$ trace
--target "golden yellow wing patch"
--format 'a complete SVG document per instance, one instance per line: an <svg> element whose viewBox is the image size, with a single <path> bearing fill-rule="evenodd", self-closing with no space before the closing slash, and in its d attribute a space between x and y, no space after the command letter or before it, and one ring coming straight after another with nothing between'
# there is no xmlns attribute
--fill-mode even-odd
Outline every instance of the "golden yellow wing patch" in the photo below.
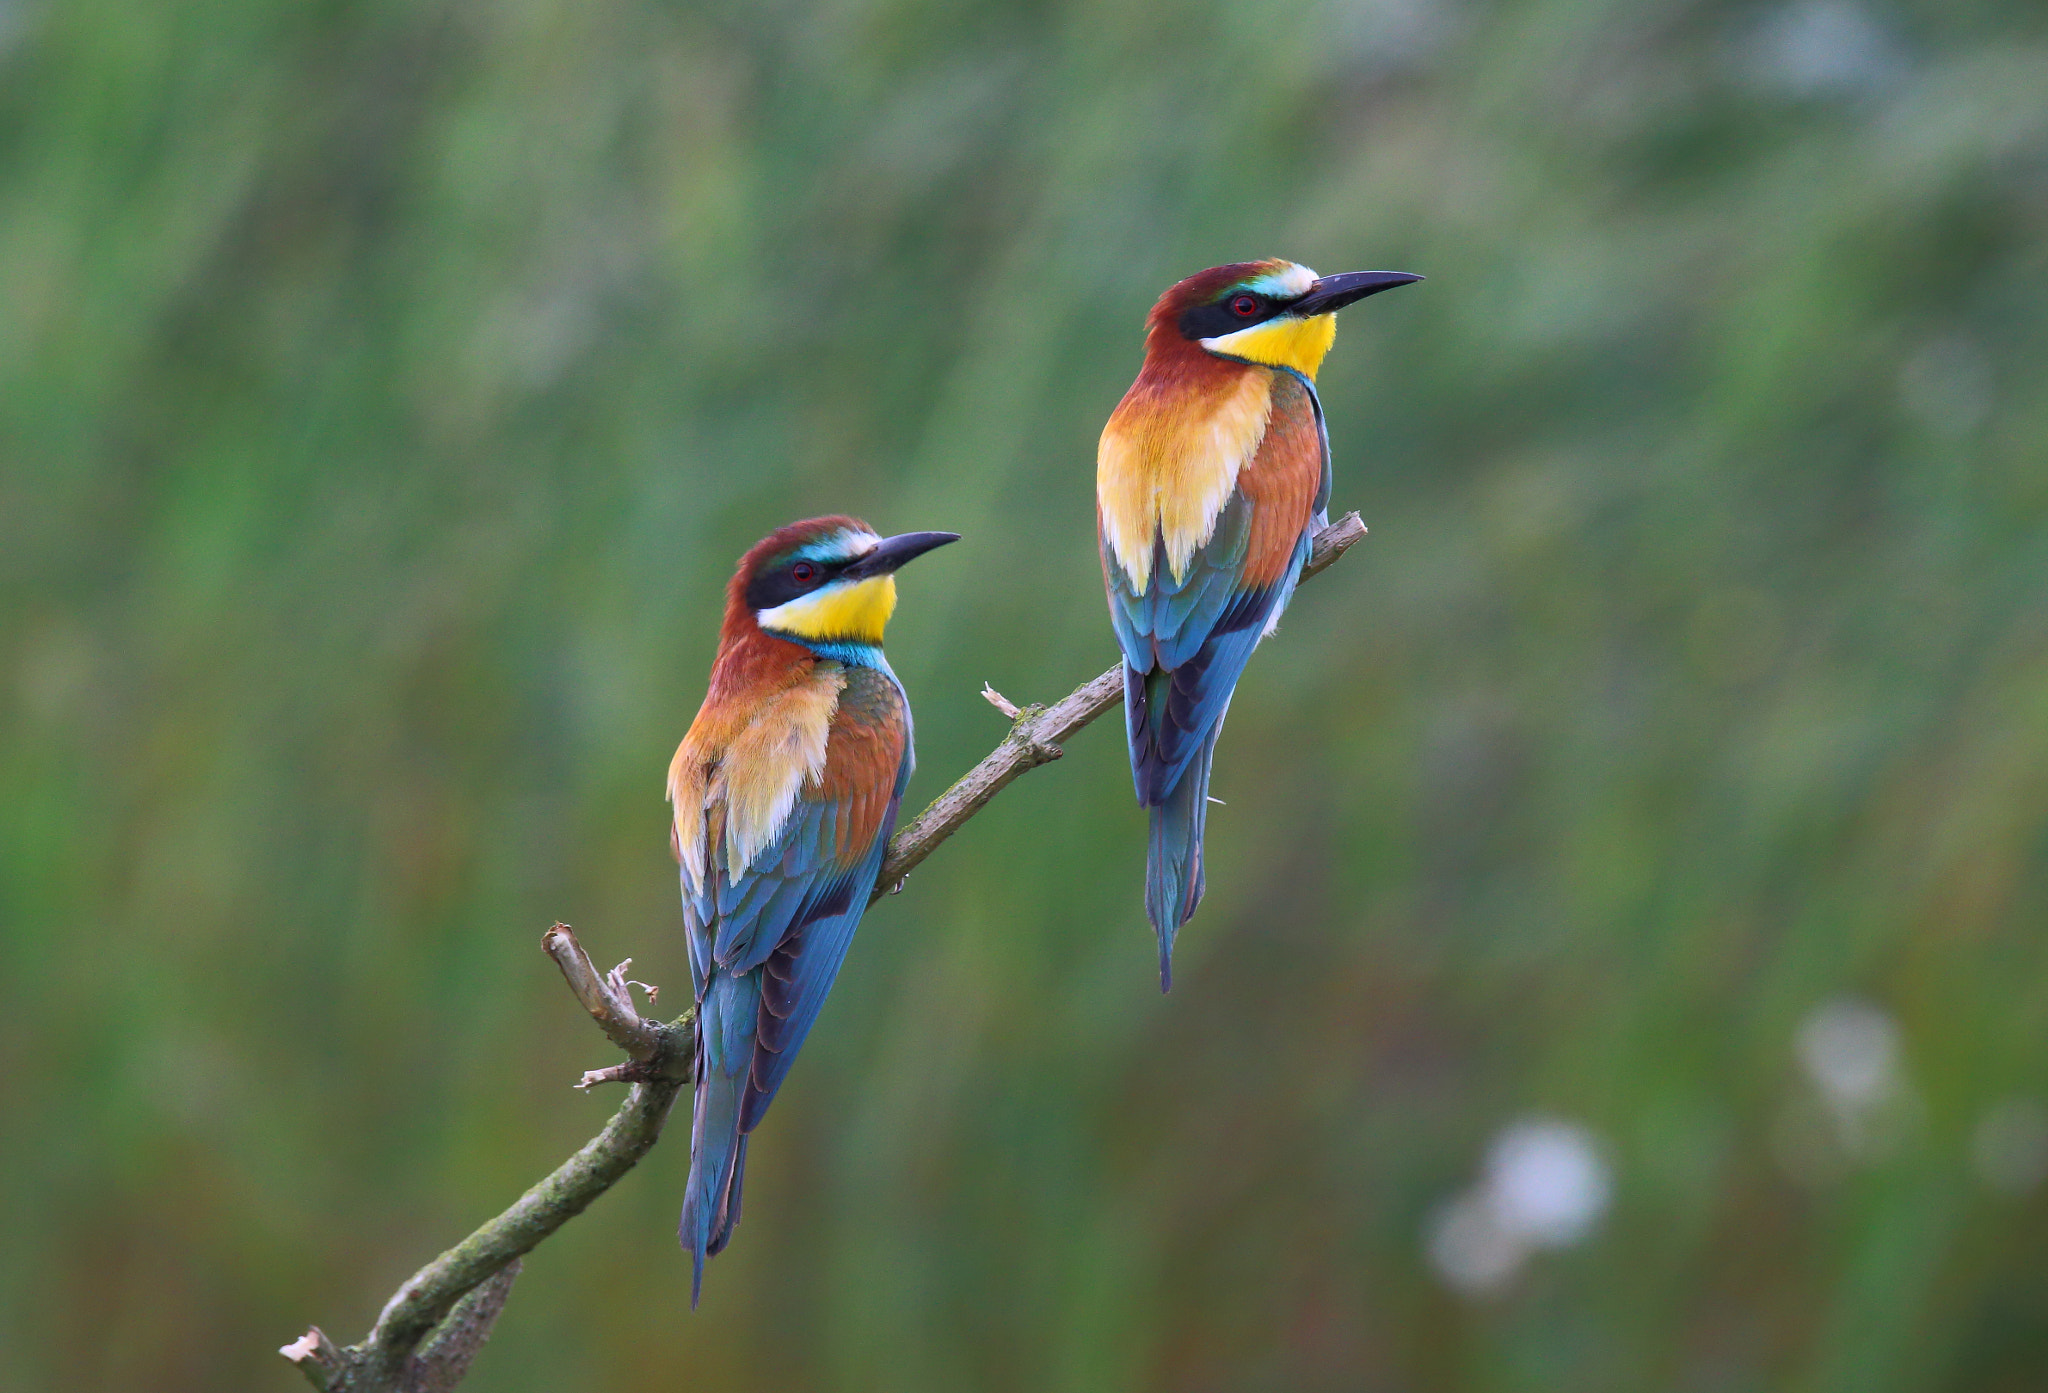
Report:
<svg viewBox="0 0 2048 1393"><path fill-rule="evenodd" d="M1164 540L1167 563L1176 580L1184 577L1196 549L1207 541L1244 465L1256 451L1264 435L1271 406L1271 377L1264 372L1241 371L1206 393L1146 389L1143 380L1123 399L1103 430L1098 449L1098 499L1101 528L1113 555L1140 595L1150 586L1155 537Z"/></svg>
<svg viewBox="0 0 2048 1393"><path fill-rule="evenodd" d="M684 874L697 894L718 865L717 847L724 845L723 863L729 880L735 883L780 832L806 783L818 783L825 770L829 730L846 677L843 668L822 664L804 680L770 695L737 725L706 705L679 747L669 770L668 793L674 808L675 846Z"/></svg>

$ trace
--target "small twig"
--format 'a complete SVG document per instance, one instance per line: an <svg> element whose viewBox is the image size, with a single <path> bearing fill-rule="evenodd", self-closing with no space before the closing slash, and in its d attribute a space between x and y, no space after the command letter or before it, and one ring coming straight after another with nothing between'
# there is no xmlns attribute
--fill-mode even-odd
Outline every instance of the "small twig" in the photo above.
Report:
<svg viewBox="0 0 2048 1393"><path fill-rule="evenodd" d="M568 926L557 923L543 936L543 945L579 1002L630 1061L585 1073L577 1087L617 1081L633 1085L623 1103L601 1132L514 1204L408 1279L387 1304L370 1334L361 1344L338 1349L317 1326L280 1350L323 1393L447 1393L460 1381L496 1319L519 1269L519 1259L616 1183L658 1140L673 1103L689 1081L693 1036L691 1016L666 1024L642 1018L631 1003L630 986L641 985L653 1000L654 989L625 978L631 959L601 975ZM1048 707L1014 705L986 685L983 694L1014 723L1002 743L893 838L873 896L899 891L909 872L1019 774L1062 757L1060 743L1119 702L1123 682L1120 664ZM1367 533L1354 512L1317 534L1302 580L1320 573Z"/></svg>
<svg viewBox="0 0 2048 1393"><path fill-rule="evenodd" d="M344 1366L343 1356L318 1326L314 1326L298 1339L280 1348L279 1353L299 1368L314 1385L325 1393L334 1386L334 1381L341 1376Z"/></svg>
<svg viewBox="0 0 2048 1393"><path fill-rule="evenodd" d="M592 1087L601 1084L619 1082L633 1083L650 1081L657 1076L652 1065L647 1062L632 1060L619 1064L586 1071L572 1087L586 1091Z"/></svg>
<svg viewBox="0 0 2048 1393"><path fill-rule="evenodd" d="M621 1049L636 1059L652 1059L661 1047L660 1027L639 1017L624 983L623 972L631 964L629 958L610 974L600 975L567 924L557 923L543 935L543 948L556 962L571 990L607 1036Z"/></svg>

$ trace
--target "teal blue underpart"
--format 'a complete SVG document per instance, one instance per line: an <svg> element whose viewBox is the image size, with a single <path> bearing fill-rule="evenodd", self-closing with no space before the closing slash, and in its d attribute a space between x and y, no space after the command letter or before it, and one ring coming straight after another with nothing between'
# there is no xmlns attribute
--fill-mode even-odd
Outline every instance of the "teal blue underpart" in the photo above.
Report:
<svg viewBox="0 0 2048 1393"><path fill-rule="evenodd" d="M821 658L836 661L848 667L859 667L871 669L894 676L879 645L848 641L829 641L806 639L788 635L778 635L799 643Z"/></svg>

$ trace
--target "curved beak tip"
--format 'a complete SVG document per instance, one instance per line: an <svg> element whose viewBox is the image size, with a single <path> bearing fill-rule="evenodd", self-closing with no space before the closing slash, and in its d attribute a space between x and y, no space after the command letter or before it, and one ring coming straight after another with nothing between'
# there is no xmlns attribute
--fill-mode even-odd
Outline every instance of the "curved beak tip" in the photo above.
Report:
<svg viewBox="0 0 2048 1393"><path fill-rule="evenodd" d="M849 569L849 574L876 575L892 572L919 556L960 539L960 534L934 531L900 534L884 539L866 556Z"/></svg>
<svg viewBox="0 0 2048 1393"><path fill-rule="evenodd" d="M891 538L884 545L897 545L905 560L960 540L961 534L941 531L931 531L901 534Z"/></svg>
<svg viewBox="0 0 2048 1393"><path fill-rule="evenodd" d="M1369 271L1348 273L1320 278L1312 286L1308 294L1293 307L1296 314L1314 314L1329 313L1371 295L1397 287L1422 281L1425 277L1414 273Z"/></svg>

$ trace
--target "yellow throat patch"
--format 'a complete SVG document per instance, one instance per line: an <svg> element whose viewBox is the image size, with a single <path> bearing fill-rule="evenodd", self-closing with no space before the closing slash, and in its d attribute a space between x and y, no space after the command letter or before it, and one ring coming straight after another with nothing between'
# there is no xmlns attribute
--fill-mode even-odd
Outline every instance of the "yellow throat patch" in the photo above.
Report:
<svg viewBox="0 0 2048 1393"><path fill-rule="evenodd" d="M893 574L872 577L849 584L833 584L756 614L757 622L762 630L816 642L837 642L879 645L896 603L897 593Z"/></svg>
<svg viewBox="0 0 2048 1393"><path fill-rule="evenodd" d="M1209 352L1268 366L1292 369L1313 381L1321 363L1334 342L1336 325L1334 313L1298 317L1283 315L1232 333L1198 340Z"/></svg>

